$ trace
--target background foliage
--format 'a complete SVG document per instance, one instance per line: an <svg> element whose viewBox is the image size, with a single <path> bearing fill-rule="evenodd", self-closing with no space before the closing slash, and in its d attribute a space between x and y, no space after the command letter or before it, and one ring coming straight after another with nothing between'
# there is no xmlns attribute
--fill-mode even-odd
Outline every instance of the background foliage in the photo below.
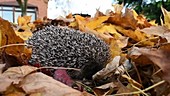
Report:
<svg viewBox="0 0 170 96"><path fill-rule="evenodd" d="M161 6L166 9L169 10L170 10L170 5L169 7L170 3L170 0L158 0L160 1L154 0L150 0L150 3L149 3L145 0L118 0L120 5L123 1L125 6L126 4L126 7L130 7L134 9L138 14L142 14L146 16L148 20L156 20L156 22L160 24L160 17L162 17Z"/></svg>

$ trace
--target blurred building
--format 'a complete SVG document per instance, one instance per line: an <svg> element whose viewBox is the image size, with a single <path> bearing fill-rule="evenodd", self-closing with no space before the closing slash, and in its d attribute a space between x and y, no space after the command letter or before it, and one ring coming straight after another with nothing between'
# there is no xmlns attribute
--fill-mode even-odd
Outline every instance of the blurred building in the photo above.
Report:
<svg viewBox="0 0 170 96"><path fill-rule="evenodd" d="M15 22L16 24L18 16L22 15L21 14L21 10L17 2L15 1L17 0L0 0L0 17L1 17L11 22ZM28 0L27 11L27 15L30 16L30 15L32 16L32 20L34 20L38 18L44 18L42 17L47 16L47 3L43 1L46 1L44 0Z"/></svg>

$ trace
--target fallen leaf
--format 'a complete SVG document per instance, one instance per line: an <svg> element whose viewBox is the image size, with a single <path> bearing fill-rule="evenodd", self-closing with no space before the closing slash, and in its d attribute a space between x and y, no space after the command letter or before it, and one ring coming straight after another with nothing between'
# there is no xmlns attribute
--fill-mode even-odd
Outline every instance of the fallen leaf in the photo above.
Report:
<svg viewBox="0 0 170 96"><path fill-rule="evenodd" d="M74 18L72 13L69 14L65 17L68 19L72 18L70 19Z"/></svg>
<svg viewBox="0 0 170 96"><path fill-rule="evenodd" d="M169 64L170 60L170 55L169 57L170 51L170 43L166 43L168 44L164 44L158 49L154 49L140 48L139 51L140 52L148 58L155 64L159 66L163 72L163 76L162 77L167 81L170 83L170 62Z"/></svg>
<svg viewBox="0 0 170 96"><path fill-rule="evenodd" d="M4 66L6 65L4 64L0 64L0 76L2 74Z"/></svg>
<svg viewBox="0 0 170 96"><path fill-rule="evenodd" d="M111 95L112 92L119 89L120 87L119 83L117 82L112 82L96 87L93 89L95 93L95 95L100 96Z"/></svg>
<svg viewBox="0 0 170 96"><path fill-rule="evenodd" d="M153 20L149 21L150 24L154 26L158 26L158 23L157 25L156 20Z"/></svg>
<svg viewBox="0 0 170 96"><path fill-rule="evenodd" d="M6 91L5 91L3 95L8 96L25 96L26 95L24 91L20 88L18 88L14 85L12 85L8 87Z"/></svg>
<svg viewBox="0 0 170 96"><path fill-rule="evenodd" d="M2 46L10 44L15 44L22 43L23 45L24 42L20 37L16 35L13 29L8 21L4 20L1 18L0 19L0 23L1 21L0 25L1 35L2 38L0 42L1 42L1 46ZM10 47L4 48L4 50L7 54L11 54L15 56L19 56L17 55L23 52L21 51L24 50L24 46L14 46Z"/></svg>
<svg viewBox="0 0 170 96"><path fill-rule="evenodd" d="M129 28L133 30L135 30L137 26L137 20L134 18L133 11L129 9L127 9L126 8L125 13L118 13L120 12L116 13L116 12L111 14L109 18L106 22L109 23L117 25L122 26L122 27L128 29L126 28L130 29Z"/></svg>
<svg viewBox="0 0 170 96"><path fill-rule="evenodd" d="M147 34L153 35L157 35L163 37L161 38L166 38L166 39L168 42L169 44L170 40L170 29L165 28L167 27L161 26L150 26L152 27L142 29L139 31L141 31Z"/></svg>
<svg viewBox="0 0 170 96"><path fill-rule="evenodd" d="M96 9L96 12L94 17L106 16L105 15L105 14L100 11L98 10L100 9Z"/></svg>
<svg viewBox="0 0 170 96"><path fill-rule="evenodd" d="M146 18L144 18L146 17L142 15L138 15L137 18L138 23L137 21L137 27L141 29L152 26L152 24L148 22ZM154 23L153 25L155 25Z"/></svg>
<svg viewBox="0 0 170 96"><path fill-rule="evenodd" d="M32 52L31 50L24 46L27 44L24 44L24 41L20 36L16 35L16 34L13 29L10 23L7 21L0 18L0 33L1 31L0 37L3 37L0 39L1 45L2 46L8 45L6 46L8 47L4 47L2 51L3 51L3 53L6 52L4 53L14 57L15 58L17 58L15 59L19 61L15 61L19 63L18 65L23 64L21 65L28 64L23 61L30 59L28 58L21 58L25 56L28 57L30 57ZM7 46L9 45L13 44L12 45L14 46ZM4 61L6 62L9 60ZM2 56L2 52L1 53Z"/></svg>
<svg viewBox="0 0 170 96"><path fill-rule="evenodd" d="M128 44L129 37L125 37L121 36L117 41L117 42L119 46L119 48L123 48L127 46Z"/></svg>
<svg viewBox="0 0 170 96"><path fill-rule="evenodd" d="M95 74L93 75L93 79L96 80L100 80L102 78L114 73L115 70L116 72L117 67L118 69L120 59L121 57L120 56L116 56L113 60L106 65L107 66Z"/></svg>
<svg viewBox="0 0 170 96"><path fill-rule="evenodd" d="M79 30L84 31L85 29L85 25L87 22L86 18L83 17L79 15L75 15L75 19L78 25Z"/></svg>
<svg viewBox="0 0 170 96"><path fill-rule="evenodd" d="M165 9L162 7L161 8L164 18L164 20L160 19L165 22L164 23L164 24L161 25L164 26L168 28L169 30L170 28L170 12L169 12Z"/></svg>
<svg viewBox="0 0 170 96"><path fill-rule="evenodd" d="M149 46L153 46L154 45L154 41L153 43L149 38L153 38L151 37L150 37L146 34L140 31L141 30L135 30L135 31L128 29L130 30L127 30L123 28L120 26L115 26L116 30L121 33L130 38L137 42L141 42L139 43L145 46L148 45Z"/></svg>
<svg viewBox="0 0 170 96"><path fill-rule="evenodd" d="M120 48L121 44L120 46L117 41L115 39L111 39L110 42L111 42L110 45L110 52L113 59L115 56L119 56L120 55L122 51L121 50L121 46Z"/></svg>
<svg viewBox="0 0 170 96"><path fill-rule="evenodd" d="M101 26L95 29L96 31L103 34L104 33L110 33L116 38L118 38L122 36L121 34L116 31L115 27L111 24L102 24Z"/></svg>
<svg viewBox="0 0 170 96"><path fill-rule="evenodd" d="M53 79L53 78L46 75L42 73L38 72L36 73L34 73L29 75L21 82L20 87L22 87L24 91L28 94L42 93L41 94L41 95L46 96L57 96L55 95L60 96L93 96L87 93L83 93L74 89L73 89L70 87L58 81Z"/></svg>
<svg viewBox="0 0 170 96"><path fill-rule="evenodd" d="M153 64L153 62L140 52L139 53L138 47L135 47L131 48L132 49L128 52L127 57L129 58L134 62L135 62L136 67L138 65L146 65Z"/></svg>
<svg viewBox="0 0 170 96"><path fill-rule="evenodd" d="M1 88L0 86L0 92L6 91L8 87L12 84L19 84L20 80L21 82L25 76L34 71L38 68L34 67L28 66L23 66L21 67L12 67L10 68L0 75L0 84Z"/></svg>
<svg viewBox="0 0 170 96"><path fill-rule="evenodd" d="M24 17L19 16L17 22L19 26L23 26L28 24L31 20L31 16L22 16Z"/></svg>
<svg viewBox="0 0 170 96"><path fill-rule="evenodd" d="M88 28L93 30L101 25L104 21L108 20L109 16L102 16L94 18L87 23L86 24L85 26L88 27Z"/></svg>
<svg viewBox="0 0 170 96"><path fill-rule="evenodd" d="M15 31L16 35L23 39L24 40L28 40L28 38L32 36L32 33L29 29L28 31L21 32Z"/></svg>
<svg viewBox="0 0 170 96"><path fill-rule="evenodd" d="M121 14L124 6L123 3L121 4L114 4L112 5L114 9L114 13Z"/></svg>

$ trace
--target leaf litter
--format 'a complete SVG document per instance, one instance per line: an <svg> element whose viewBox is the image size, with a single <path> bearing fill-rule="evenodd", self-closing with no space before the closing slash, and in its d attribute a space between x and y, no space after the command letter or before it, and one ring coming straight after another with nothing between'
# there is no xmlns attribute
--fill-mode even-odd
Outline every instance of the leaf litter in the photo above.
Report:
<svg viewBox="0 0 170 96"><path fill-rule="evenodd" d="M109 95L120 96L126 96L130 95L134 96L138 96L142 95L147 96L170 96L170 56L170 41L169 37L170 32L169 21L170 16L169 12L165 9L161 7L164 17L162 20L162 25L158 25L153 21L149 22L143 15L139 15L132 9L124 8L124 5L115 4L113 6L115 10L110 10L105 13L107 14L102 13L98 9L94 17L83 17L79 15L72 16L72 14L70 14L64 18L59 18L52 20L47 18L35 20L34 22L30 22L31 18L30 16L19 17L17 25L9 22L0 18L0 37L1 63L0 72L1 70L0 79L0 94L7 96L23 96L27 95L34 96L57 96L79 96L90 96L94 95L101 96ZM94 75L93 75L96 85L91 86L91 85L82 82L76 85L84 87L82 92L66 85L43 73L39 72L41 68L33 67L28 65L28 61L31 55L32 51L30 48L26 47L25 40L32 36L32 32L36 30L44 28L43 27L49 24L65 26L93 34L100 38L110 45L110 52L112 56L112 60L101 70ZM89 91L84 89L89 88Z"/></svg>

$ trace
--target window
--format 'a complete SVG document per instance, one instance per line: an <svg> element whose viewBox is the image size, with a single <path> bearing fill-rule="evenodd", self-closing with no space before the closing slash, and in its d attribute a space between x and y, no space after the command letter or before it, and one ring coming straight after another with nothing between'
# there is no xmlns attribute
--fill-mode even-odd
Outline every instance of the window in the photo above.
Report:
<svg viewBox="0 0 170 96"><path fill-rule="evenodd" d="M20 15L21 17L21 9L19 7L13 6L6 6L0 5L0 17L2 17L4 19L14 23L17 23L17 19ZM28 6L27 10L27 14L28 16L32 16L31 20L32 19L31 21L34 21L35 20L37 15L36 16L37 10L37 8L35 7L29 8Z"/></svg>

